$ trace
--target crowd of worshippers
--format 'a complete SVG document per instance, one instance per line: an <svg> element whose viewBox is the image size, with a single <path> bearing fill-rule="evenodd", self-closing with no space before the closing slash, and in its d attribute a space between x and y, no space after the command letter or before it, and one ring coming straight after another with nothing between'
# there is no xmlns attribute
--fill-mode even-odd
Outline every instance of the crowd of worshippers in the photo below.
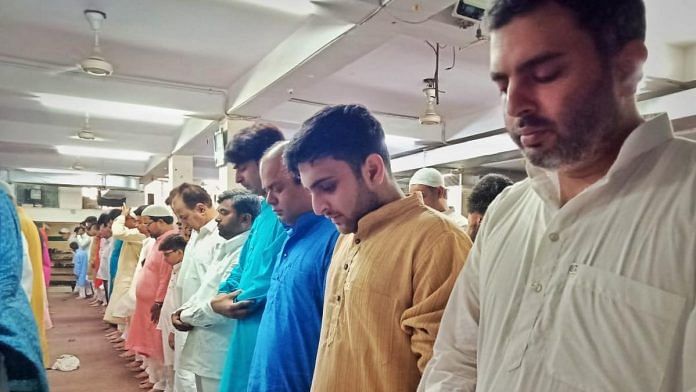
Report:
<svg viewBox="0 0 696 392"><path fill-rule="evenodd" d="M92 298L91 306L106 306L103 321L117 327L105 335L126 361L143 389L171 391L227 391L310 390L322 327L333 301L325 299L344 296L351 313L370 306L375 309L363 315L372 324L354 331L356 342L346 341L342 350L354 350L362 342L364 352L370 351L370 328L395 324L414 303L414 284L431 287L419 293L420 310L411 315L410 329L434 336L434 317L444 306L448 297L432 298L433 292L449 292L471 246L466 230L473 236L489 203L513 181L502 175L484 175L469 196L469 221L448 206L444 176L431 167L417 171L409 182L410 196L405 197L394 181L388 179L383 133L377 121L361 106L334 107L317 116L338 115L363 129L353 142L371 134L379 151L356 143L345 163L350 175L363 155L376 152L380 158L382 183L370 188L358 183L346 201L325 206L333 211L318 211L312 204L312 195L288 166L288 154L298 154L297 163L310 147L286 142L281 131L269 124L258 124L237 133L227 148L227 159L235 166L237 182L247 189L221 192L215 203L201 186L185 183L172 190L164 206L113 209L97 217L89 217L76 228L68 241L74 253L75 293L78 298ZM341 280L348 282L348 274L356 274L355 284L381 286L380 281L369 282L372 275L398 271L391 282L403 305L394 306L385 298L347 295L332 281ZM373 258L383 259L380 273L367 268ZM393 235L402 239L393 241L396 250L378 246ZM400 338L388 336L388 344L411 345ZM329 189L332 184L323 179L313 188ZM332 256L339 267L329 275ZM427 358L428 347L424 344L420 357ZM340 328L347 328L347 320L337 320ZM339 239L340 232L354 237ZM414 356L411 366L419 366Z"/></svg>
<svg viewBox="0 0 696 392"><path fill-rule="evenodd" d="M512 185L505 177L487 176L473 189L466 222L447 208L445 186L440 174L428 169L415 173L405 193L394 179L382 125L361 105L330 105L309 118L288 142L274 125L257 124L235 134L224 152L245 191L223 191L214 210L211 197L198 185L183 184L173 189L166 204L109 212L76 236L76 275L85 288L94 276L95 305L108 303L104 319L119 328L108 336L121 348L143 389L186 391L590 391L695 391L696 350L696 203L696 143L674 137L667 114L640 116L634 96L647 53L645 46L645 10L642 0L587 1L495 0L490 8L491 78L500 89L508 132L526 158L528 178ZM89 246L78 237L93 235ZM657 230L669 218L670 230ZM111 270L99 271L105 262Z"/></svg>

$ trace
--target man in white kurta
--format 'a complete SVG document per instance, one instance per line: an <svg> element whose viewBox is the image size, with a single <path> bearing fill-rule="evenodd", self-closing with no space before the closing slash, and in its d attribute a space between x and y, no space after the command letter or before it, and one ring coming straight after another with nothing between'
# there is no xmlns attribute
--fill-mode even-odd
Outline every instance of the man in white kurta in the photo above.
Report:
<svg viewBox="0 0 696 392"><path fill-rule="evenodd" d="M696 391L696 243L693 232L696 227L696 143L674 137L668 115L642 118L637 111L634 95L647 54L644 43L645 21L641 0L564 2L539 2L527 9L512 7L513 2L498 0L491 7L491 74L504 99L507 130L528 159L528 179L505 189L489 208L472 251L447 305L431 358L419 388L423 391L612 391L651 392ZM594 29L587 28L590 19Z"/></svg>
<svg viewBox="0 0 696 392"><path fill-rule="evenodd" d="M422 389L430 391L505 391L564 391L587 390L641 391L693 391L696 386L696 374L688 368L696 362L696 242L693 237L696 226L696 171L688 169L696 166L696 144L674 138L665 114L641 126L630 136L608 176L560 209L553 174L529 166L530 178L503 191L489 209L478 238L448 303ZM669 219L670 230L657 230ZM674 160L686 168L674 169Z"/></svg>
<svg viewBox="0 0 696 392"><path fill-rule="evenodd" d="M223 240L217 233L216 211L212 205L212 198L201 186L183 183L172 191L172 208L180 221L184 224L192 228L192 233L185 250L184 257L176 282L176 300L174 304L176 309L189 300L198 289L212 262L216 245ZM187 337L187 333L176 332L175 337L175 351L174 364L176 389L187 390L189 386L195 383L195 376L190 372L180 368L179 364Z"/></svg>
<svg viewBox="0 0 696 392"><path fill-rule="evenodd" d="M195 374L198 392L217 392L230 340L236 320L222 316L214 312L210 304L211 299L217 295L221 282L227 279L232 269L237 263L243 246L248 236L248 231L260 210L260 199L255 195L246 191L225 191L218 197L218 234L225 240L216 246L213 262L208 269L201 286L191 298L172 317L175 325L190 330L180 359L180 368L190 371Z"/></svg>

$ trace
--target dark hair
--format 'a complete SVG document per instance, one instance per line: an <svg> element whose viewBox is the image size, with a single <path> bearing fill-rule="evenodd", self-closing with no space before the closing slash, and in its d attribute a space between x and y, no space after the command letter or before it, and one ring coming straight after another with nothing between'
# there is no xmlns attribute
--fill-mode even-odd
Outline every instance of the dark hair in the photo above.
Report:
<svg viewBox="0 0 696 392"><path fill-rule="evenodd" d="M195 209L196 204L200 203L210 208L212 207L212 199L206 190L200 186L188 183L183 183L173 189L172 193L176 196L171 198L180 197L188 209Z"/></svg>
<svg viewBox="0 0 696 392"><path fill-rule="evenodd" d="M106 213L102 213L99 217L96 223L98 226L99 227L103 226L104 224L108 223L109 217L110 216Z"/></svg>
<svg viewBox="0 0 696 392"><path fill-rule="evenodd" d="M476 213L485 214L490 203L507 187L513 184L513 181L509 178L505 176L497 174L487 174L480 179L473 188L471 193L468 198L468 213Z"/></svg>
<svg viewBox="0 0 696 392"><path fill-rule="evenodd" d="M141 216L144 209L149 205L141 205L132 212L137 216Z"/></svg>
<svg viewBox="0 0 696 392"><path fill-rule="evenodd" d="M165 205L170 206L174 197L178 195L179 191L179 187L175 187L170 190L170 191L167 198L165 200Z"/></svg>
<svg viewBox="0 0 696 392"><path fill-rule="evenodd" d="M298 165L302 163L311 162L324 158L331 158L344 161L349 164L358 177L363 163L370 154L380 154L390 175L391 171L389 154L386 146L384 130L378 120L362 105L352 104L349 105L338 105L326 107L304 122L299 132L295 135L287 146L284 155L288 169L295 176L299 175Z"/></svg>
<svg viewBox="0 0 696 392"><path fill-rule="evenodd" d="M97 222L97 217L93 216L89 216L83 220L81 224L87 227L91 226L92 224Z"/></svg>
<svg viewBox="0 0 696 392"><path fill-rule="evenodd" d="M74 251L76 251L79 247L78 243L74 241L73 241L69 243L69 247Z"/></svg>
<svg viewBox="0 0 696 392"><path fill-rule="evenodd" d="M645 40L646 29L645 6L643 0L500 0L494 0L488 12L488 17L490 30L495 30L505 26L516 17L533 11L542 6L552 2L569 10L574 16L579 26L591 35L600 54L605 56L613 54L620 50L629 42L636 39Z"/></svg>
<svg viewBox="0 0 696 392"><path fill-rule="evenodd" d="M178 234L173 234L166 237L160 244L157 250L161 251L184 250L186 246L187 242L184 237Z"/></svg>
<svg viewBox="0 0 696 392"><path fill-rule="evenodd" d="M233 207L238 215L245 214L250 214L252 218L252 222L260 214L261 204L259 197L251 192L240 190L229 190L223 192L218 196L217 203L220 204L226 200L231 200Z"/></svg>
<svg viewBox="0 0 696 392"><path fill-rule="evenodd" d="M160 217L154 216L149 216L152 221L155 222L159 221L163 221L167 224L173 224L174 220L174 217L170 216L164 216Z"/></svg>
<svg viewBox="0 0 696 392"><path fill-rule="evenodd" d="M275 126L271 124L256 124L239 131L226 146L225 157L227 162L237 165L252 161L258 162L268 148L277 142L285 139L281 131Z"/></svg>
<svg viewBox="0 0 696 392"><path fill-rule="evenodd" d="M116 219L120 214L121 216L121 210L119 209L112 209L105 213L101 214L98 219L96 223L100 226L98 227L104 226Z"/></svg>
<svg viewBox="0 0 696 392"><path fill-rule="evenodd" d="M78 227L75 227L73 231L75 232L73 233L78 233L80 229L83 229L84 231L84 227L80 226L76 226Z"/></svg>
<svg viewBox="0 0 696 392"><path fill-rule="evenodd" d="M93 223L89 224L86 228L87 231L91 230L94 227L96 227L97 231L99 228L99 224L95 222L96 223Z"/></svg>

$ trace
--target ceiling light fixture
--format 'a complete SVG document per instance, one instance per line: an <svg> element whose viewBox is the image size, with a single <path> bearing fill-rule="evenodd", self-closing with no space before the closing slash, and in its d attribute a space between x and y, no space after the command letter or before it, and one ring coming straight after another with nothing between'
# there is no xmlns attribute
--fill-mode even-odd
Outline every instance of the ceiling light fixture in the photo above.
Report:
<svg viewBox="0 0 696 392"><path fill-rule="evenodd" d="M436 108L437 102L437 84L435 79L423 79L427 86L422 90L426 97L426 108L423 113L419 118L420 123L423 125L437 125L441 124L442 120L441 116L437 112Z"/></svg>
<svg viewBox="0 0 696 392"><path fill-rule="evenodd" d="M315 12L316 6L313 1L283 0L243 0L245 3L282 12L299 16L304 16L309 15Z"/></svg>
<svg viewBox="0 0 696 392"><path fill-rule="evenodd" d="M182 125L185 119L185 116L193 114L187 111L169 108L112 101L53 94L37 93L38 101L44 106L54 109L63 111L80 113L89 112L92 116L111 119L116 119L170 125Z"/></svg>
<svg viewBox="0 0 696 392"><path fill-rule="evenodd" d="M25 167L23 168L19 168L19 170L35 173L58 174L69 174L73 175L78 174L100 174L95 172L82 171L76 172L75 170L59 169L39 168Z"/></svg>
<svg viewBox="0 0 696 392"><path fill-rule="evenodd" d="M142 161L148 161L153 154L148 152L129 150L114 149L73 146L59 145L55 147L60 154L73 156L99 158L117 160Z"/></svg>

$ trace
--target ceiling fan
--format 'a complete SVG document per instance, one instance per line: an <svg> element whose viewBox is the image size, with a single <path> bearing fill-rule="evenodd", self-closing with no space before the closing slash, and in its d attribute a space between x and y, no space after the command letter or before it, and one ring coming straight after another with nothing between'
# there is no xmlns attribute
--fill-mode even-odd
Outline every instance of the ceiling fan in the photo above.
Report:
<svg viewBox="0 0 696 392"><path fill-rule="evenodd" d="M87 141L104 141L108 140L96 135L90 125L89 118L89 113L85 113L85 120L83 125L81 129L79 129L77 133L70 138L77 139Z"/></svg>
<svg viewBox="0 0 696 392"><path fill-rule="evenodd" d="M99 32L103 23L106 18L106 14L104 12L96 10L85 10L84 14L94 33L94 44L91 55L79 63L79 66L82 71L91 75L98 76L110 76L113 72L113 67L102 55L99 43Z"/></svg>
<svg viewBox="0 0 696 392"><path fill-rule="evenodd" d="M73 66L59 70L54 74L59 74L67 72L78 71L94 76L105 77L112 75L114 70L113 65L105 59L101 51L99 35L103 24L107 17L103 11L88 9L84 11L84 15L90 26L94 34L94 43L89 56L83 59Z"/></svg>

